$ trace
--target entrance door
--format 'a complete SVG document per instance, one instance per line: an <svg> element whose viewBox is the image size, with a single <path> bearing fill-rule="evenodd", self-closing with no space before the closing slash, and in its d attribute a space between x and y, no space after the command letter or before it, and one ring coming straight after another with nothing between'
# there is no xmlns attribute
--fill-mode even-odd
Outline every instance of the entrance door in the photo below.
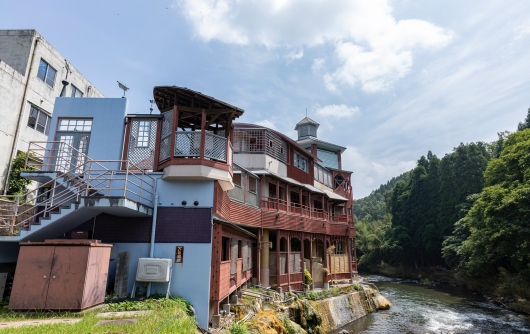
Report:
<svg viewBox="0 0 530 334"><path fill-rule="evenodd" d="M86 155L88 151L92 121L91 119L60 119L57 133L56 134L56 140L65 144L57 144L56 153L56 171L66 172L75 168L74 173L82 173L84 170L84 164L86 161Z"/></svg>

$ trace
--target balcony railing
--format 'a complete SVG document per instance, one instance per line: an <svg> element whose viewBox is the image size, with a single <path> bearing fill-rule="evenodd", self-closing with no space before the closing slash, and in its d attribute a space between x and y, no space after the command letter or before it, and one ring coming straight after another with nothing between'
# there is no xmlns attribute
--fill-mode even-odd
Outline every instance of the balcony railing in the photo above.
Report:
<svg viewBox="0 0 530 334"><path fill-rule="evenodd" d="M201 154L201 131L177 131L175 134L175 140L174 157L183 158L199 158ZM209 159L223 162L227 162L227 138L209 133L205 133L204 153L204 157ZM165 154L160 157L167 157ZM165 147L164 150L168 150Z"/></svg>
<svg viewBox="0 0 530 334"><path fill-rule="evenodd" d="M274 198L266 197L261 198L261 208L265 210L285 212L291 214L300 215L306 217L322 220L328 220L337 223L348 223L348 219L347 215L343 214L339 214L331 212L321 209L313 208L297 203L290 203L288 206L286 200Z"/></svg>

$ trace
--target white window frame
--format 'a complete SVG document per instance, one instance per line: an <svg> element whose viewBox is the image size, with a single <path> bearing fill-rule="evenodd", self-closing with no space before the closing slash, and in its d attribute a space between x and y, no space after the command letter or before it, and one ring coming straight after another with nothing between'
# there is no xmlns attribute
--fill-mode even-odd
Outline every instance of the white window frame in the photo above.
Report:
<svg viewBox="0 0 530 334"><path fill-rule="evenodd" d="M41 109L31 104L30 105L30 109L27 126L45 135L48 135L50 126L51 119L51 115L48 114L48 113ZM39 122L39 120L43 117L44 117L45 123L44 125ZM32 125L30 122L32 118L34 118L35 120ZM39 129L39 125L42 126L42 131L40 130ZM35 114L35 117L33 117L32 116L32 114Z"/></svg>
<svg viewBox="0 0 530 334"><path fill-rule="evenodd" d="M139 121L138 124L138 128L136 140L136 147L140 148L144 148L149 147L150 138L151 132L151 121Z"/></svg>
<svg viewBox="0 0 530 334"><path fill-rule="evenodd" d="M54 87L55 81L57 74L57 70L51 66L48 62L41 58L37 75L38 79L39 78L52 88ZM53 73L53 77L51 77L50 73ZM44 71L40 70L44 67Z"/></svg>
<svg viewBox="0 0 530 334"><path fill-rule="evenodd" d="M307 158L302 156L300 153L296 152L294 152L294 166L304 171L304 172L308 172L308 160Z"/></svg>

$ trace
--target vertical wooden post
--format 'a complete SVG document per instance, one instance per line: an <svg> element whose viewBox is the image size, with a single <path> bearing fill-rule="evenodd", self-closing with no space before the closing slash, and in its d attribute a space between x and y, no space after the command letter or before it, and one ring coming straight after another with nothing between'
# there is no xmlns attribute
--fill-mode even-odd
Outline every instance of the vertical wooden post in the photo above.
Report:
<svg viewBox="0 0 530 334"><path fill-rule="evenodd" d="M280 267L280 235L279 230L276 230L276 283L279 288L280 286L280 280L281 274Z"/></svg>
<svg viewBox="0 0 530 334"><path fill-rule="evenodd" d="M342 170L341 156L341 152L339 149L336 154L337 154L338 168L340 170Z"/></svg>
<svg viewBox="0 0 530 334"><path fill-rule="evenodd" d="M173 107L173 115L172 130L172 134L170 137L170 154L169 156L171 161L174 158L175 152L176 132L178 128L178 109L176 103Z"/></svg>
<svg viewBox="0 0 530 334"><path fill-rule="evenodd" d="M292 211L290 209L290 186L288 183L286 186L286 211L288 212Z"/></svg>
<svg viewBox="0 0 530 334"><path fill-rule="evenodd" d="M276 210L279 211L280 196L278 195L280 194L279 189L279 184L280 186L279 180L276 180Z"/></svg>
<svg viewBox="0 0 530 334"><path fill-rule="evenodd" d="M313 255L313 251L312 253L313 247L313 234L310 234L310 239L309 237L310 243L310 257L309 255L310 262L310 266L309 271L312 277L313 273L313 259L312 261Z"/></svg>
<svg viewBox="0 0 530 334"><path fill-rule="evenodd" d="M200 158L202 161L205 157L205 140L206 128L205 130L206 122L206 113L204 109L202 109L201 122L201 134L200 153Z"/></svg>
<svg viewBox="0 0 530 334"><path fill-rule="evenodd" d="M127 118L125 132L125 136L123 146L122 158L121 169L125 169L125 164L126 164L125 160L129 160L128 159L129 139L131 130L132 120L131 118Z"/></svg>
<svg viewBox="0 0 530 334"><path fill-rule="evenodd" d="M290 234L287 238L287 259L286 263L287 267L286 269L288 280L288 288L291 284L290 275L290 253L291 239ZM287 232L288 234L290 233L288 232Z"/></svg>
<svg viewBox="0 0 530 334"><path fill-rule="evenodd" d="M157 122L157 127L155 145L154 152L153 171L157 171L159 170L158 166L159 162L160 145L161 137L162 119L158 119Z"/></svg>

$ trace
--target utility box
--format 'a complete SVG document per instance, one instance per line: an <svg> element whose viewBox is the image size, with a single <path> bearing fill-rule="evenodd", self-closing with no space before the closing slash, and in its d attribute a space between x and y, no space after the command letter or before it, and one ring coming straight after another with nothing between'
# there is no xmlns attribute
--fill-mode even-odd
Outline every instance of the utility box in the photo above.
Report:
<svg viewBox="0 0 530 334"><path fill-rule="evenodd" d="M138 263L136 278L136 282L145 282L166 283L170 281L170 274L172 267L172 259L162 258L139 258Z"/></svg>
<svg viewBox="0 0 530 334"><path fill-rule="evenodd" d="M8 309L17 310L68 310L77 311L86 309L103 303L104 301L108 272L111 244L103 244L98 240L47 240L43 242L26 242L20 243L20 250Z"/></svg>

